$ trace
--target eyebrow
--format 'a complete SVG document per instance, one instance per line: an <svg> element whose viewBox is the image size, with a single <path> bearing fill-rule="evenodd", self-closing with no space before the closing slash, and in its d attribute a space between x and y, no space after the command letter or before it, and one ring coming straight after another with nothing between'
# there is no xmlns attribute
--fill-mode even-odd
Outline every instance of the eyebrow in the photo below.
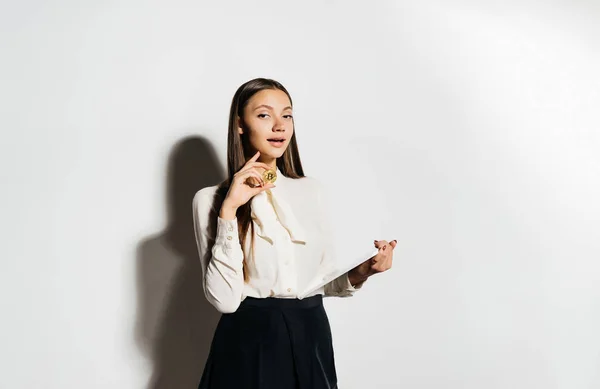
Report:
<svg viewBox="0 0 600 389"><path fill-rule="evenodd" d="M256 110L260 108L267 108L273 110L273 107L265 104L263 104L254 108L254 110ZM287 106L283 109L285 110L290 109L291 111L292 107L291 106Z"/></svg>

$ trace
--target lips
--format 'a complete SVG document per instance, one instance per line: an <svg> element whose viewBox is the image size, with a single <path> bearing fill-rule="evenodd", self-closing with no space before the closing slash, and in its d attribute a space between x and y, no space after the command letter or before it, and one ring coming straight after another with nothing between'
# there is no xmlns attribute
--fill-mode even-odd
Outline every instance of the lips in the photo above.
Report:
<svg viewBox="0 0 600 389"><path fill-rule="evenodd" d="M283 147L285 143L285 138L270 138L272 139L268 139L269 144L270 144L275 147Z"/></svg>

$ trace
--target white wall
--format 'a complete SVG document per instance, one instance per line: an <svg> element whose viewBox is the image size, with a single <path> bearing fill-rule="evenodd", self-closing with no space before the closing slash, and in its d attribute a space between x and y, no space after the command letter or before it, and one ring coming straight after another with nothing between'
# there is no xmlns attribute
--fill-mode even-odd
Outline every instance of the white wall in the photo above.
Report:
<svg viewBox="0 0 600 389"><path fill-rule="evenodd" d="M307 174L326 179L335 198L333 209L341 251L362 245L348 228L357 223L386 235L362 237L370 246L372 239L398 239L393 270L372 278L354 298L326 301L335 341L340 388L583 389L600 388L600 82L600 8L597 2L562 1L539 4L523 2L414 1L380 2L159 2L4 1L0 9L1 247L0 388L196 388L218 316L201 296L199 267L191 233L190 200L196 189L217 183L224 175L228 105L237 87L249 79L262 76L280 80L292 93L300 149ZM346 207L356 207L363 220L343 219ZM342 192L351 179L357 191Z"/></svg>

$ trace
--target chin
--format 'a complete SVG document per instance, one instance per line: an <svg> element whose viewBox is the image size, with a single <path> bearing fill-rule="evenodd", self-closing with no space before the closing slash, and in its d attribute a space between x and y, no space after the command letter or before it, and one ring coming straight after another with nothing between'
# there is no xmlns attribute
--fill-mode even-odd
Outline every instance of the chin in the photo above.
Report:
<svg viewBox="0 0 600 389"><path fill-rule="evenodd" d="M278 159L282 157L283 153L284 152L268 152L270 153L266 153L263 155L270 157L268 158Z"/></svg>
<svg viewBox="0 0 600 389"><path fill-rule="evenodd" d="M271 148L266 149L263 151L261 151L261 155L271 158L278 158L282 157L282 156L287 149L287 147L275 150Z"/></svg>

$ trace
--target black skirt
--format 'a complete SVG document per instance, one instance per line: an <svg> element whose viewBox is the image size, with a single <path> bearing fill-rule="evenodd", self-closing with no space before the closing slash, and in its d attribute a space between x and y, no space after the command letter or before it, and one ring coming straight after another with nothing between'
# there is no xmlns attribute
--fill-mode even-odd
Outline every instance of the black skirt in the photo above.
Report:
<svg viewBox="0 0 600 389"><path fill-rule="evenodd" d="M319 294L302 300L277 298L259 298L246 297L235 312L222 315L214 334L209 354L198 389L337 389L337 382L330 324L323 305L323 296Z"/></svg>

